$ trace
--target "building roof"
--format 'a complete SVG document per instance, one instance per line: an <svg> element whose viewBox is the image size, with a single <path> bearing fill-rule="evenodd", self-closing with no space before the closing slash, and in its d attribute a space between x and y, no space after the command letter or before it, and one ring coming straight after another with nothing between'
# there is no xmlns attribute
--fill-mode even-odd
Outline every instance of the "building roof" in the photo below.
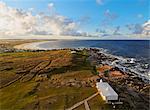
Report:
<svg viewBox="0 0 150 110"><path fill-rule="evenodd" d="M104 82L99 82L95 84L97 85L96 86L99 91L105 96L118 96L118 95L108 83Z"/></svg>
<svg viewBox="0 0 150 110"><path fill-rule="evenodd" d="M77 52L75 51L71 51L72 54Z"/></svg>

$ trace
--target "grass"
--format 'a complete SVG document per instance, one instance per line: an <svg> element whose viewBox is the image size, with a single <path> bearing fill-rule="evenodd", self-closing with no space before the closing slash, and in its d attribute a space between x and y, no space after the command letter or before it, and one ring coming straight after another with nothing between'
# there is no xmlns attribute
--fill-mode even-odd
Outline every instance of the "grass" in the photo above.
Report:
<svg viewBox="0 0 150 110"><path fill-rule="evenodd" d="M83 88L67 87L61 87L59 88L50 88L45 91L45 90L42 92L38 91L37 94L38 94L40 98L38 99L43 100L45 100L49 98L50 98L52 99L50 100L55 99L55 103L53 103L59 105L57 106L68 108L80 101L81 101L88 97L94 93L95 93L95 89L91 88L92 87L87 88ZM61 96L61 101L60 99ZM62 107L61 109L63 109ZM55 109L55 106L54 107Z"/></svg>
<svg viewBox="0 0 150 110"><path fill-rule="evenodd" d="M74 109L75 110L85 110L85 107L83 103L82 105L81 105Z"/></svg>
<svg viewBox="0 0 150 110"><path fill-rule="evenodd" d="M78 102L83 100L96 92L96 89L91 87L74 87L64 86L60 87L54 86L56 87L50 86L53 84L50 84L52 80L51 79L57 79L58 82L68 81L71 79L75 79L79 81L87 81L88 79L89 78L93 76L92 72L93 68L87 60L86 60L88 55L87 55L86 51L80 51L76 53L78 54L72 54L71 55L70 50L54 50L56 51L34 52L28 52L6 53L1 53L0 56L0 70L1 74L0 75L1 79L5 80L10 81L17 75L21 75L21 72L20 74L16 74L17 70L18 71L30 70L31 68L35 68L31 70L34 70L37 75L38 71L37 67L44 71L40 74L47 74L51 76L48 80L41 82L36 82L33 77L33 79L29 81L25 82L20 82L20 80L0 90L0 110L4 110L33 109L37 107L42 110L45 109L51 108L53 110L60 110L71 107L73 105ZM7 69L3 70L6 66L13 67L11 70ZM35 86L40 83L40 85L35 90ZM49 65L47 65L47 61L51 61ZM47 67L46 67L41 64L45 64L46 62ZM51 71L47 71L50 67ZM31 74L30 72L26 74Z"/></svg>
<svg viewBox="0 0 150 110"><path fill-rule="evenodd" d="M27 97L24 96L29 93L37 83L33 82L30 82L24 83L17 82L15 83L14 84L4 88L0 90L0 106L1 110L14 110L23 108L25 105L33 101L35 97L35 95L30 95Z"/></svg>
<svg viewBox="0 0 150 110"><path fill-rule="evenodd" d="M100 109L104 110L103 109L106 110L111 110L105 103L100 95L97 95L97 96L90 100L88 102L91 109L92 110L102 110ZM105 108L106 109L104 109L104 108Z"/></svg>

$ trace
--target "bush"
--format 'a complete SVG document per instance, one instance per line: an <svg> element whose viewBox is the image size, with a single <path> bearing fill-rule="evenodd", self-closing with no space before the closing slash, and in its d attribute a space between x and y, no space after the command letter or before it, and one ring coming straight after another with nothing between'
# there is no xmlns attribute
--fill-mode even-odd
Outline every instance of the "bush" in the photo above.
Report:
<svg viewBox="0 0 150 110"><path fill-rule="evenodd" d="M105 77L109 77L109 70L105 70L107 71L104 71L104 75Z"/></svg>
<svg viewBox="0 0 150 110"><path fill-rule="evenodd" d="M93 71L91 72L95 75L98 75L100 73L98 72L97 71L97 70L95 66L93 66Z"/></svg>

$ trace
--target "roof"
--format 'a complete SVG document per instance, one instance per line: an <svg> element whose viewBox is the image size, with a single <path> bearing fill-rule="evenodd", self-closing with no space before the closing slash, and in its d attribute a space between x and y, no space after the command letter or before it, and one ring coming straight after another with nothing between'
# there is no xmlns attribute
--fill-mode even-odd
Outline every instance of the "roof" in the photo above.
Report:
<svg viewBox="0 0 150 110"><path fill-rule="evenodd" d="M76 53L76 51L71 51L71 53Z"/></svg>
<svg viewBox="0 0 150 110"><path fill-rule="evenodd" d="M103 95L106 96L118 96L118 95L108 83L104 82L98 82L97 84L96 82L97 89L102 92Z"/></svg>

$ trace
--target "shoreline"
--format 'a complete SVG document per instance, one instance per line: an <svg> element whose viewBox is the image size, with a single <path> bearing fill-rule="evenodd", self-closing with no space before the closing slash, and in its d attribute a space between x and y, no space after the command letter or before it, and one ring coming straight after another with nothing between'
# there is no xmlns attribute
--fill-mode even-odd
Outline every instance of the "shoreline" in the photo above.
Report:
<svg viewBox="0 0 150 110"><path fill-rule="evenodd" d="M39 45L50 41L40 41L42 42L38 42L24 43L19 45L15 45L13 48L21 50L47 50L49 49L42 48L37 45Z"/></svg>
<svg viewBox="0 0 150 110"><path fill-rule="evenodd" d="M109 61L103 62L103 63L113 66L120 68L121 70L126 72L128 71L129 73L133 73L132 72L137 76L141 78L143 78L141 79L147 82L148 80L148 82L150 81L149 76L149 74L145 75L146 74L141 74L137 71L136 70L129 67L124 66L123 67L121 63L125 61L123 60L131 59L129 58L125 58L121 56L114 55L108 52L107 53L107 49L100 48L86 47L88 48L84 47L78 47L76 48L70 48L69 49L78 50L86 49L88 50L92 49L99 50L99 52L95 53L98 55L100 53L104 54L107 58L115 58L119 60L117 62L120 64L116 64L115 61L111 62ZM67 48L42 48L38 45L43 44L51 41L42 41L40 42L36 42L26 43L14 46L15 49L22 50L29 50L33 51L40 50L46 51L47 50L54 50L67 49L69 48Z"/></svg>
<svg viewBox="0 0 150 110"><path fill-rule="evenodd" d="M13 46L14 49L23 50L52 50L67 49L74 49L72 50L77 49L77 50L84 49L91 49L89 48L94 49L102 50L104 52L108 51L107 50L107 49L95 47L72 47L58 48L49 48L51 47L46 48L42 48L38 45L40 45L51 41L38 41L40 42L35 42L25 43Z"/></svg>

